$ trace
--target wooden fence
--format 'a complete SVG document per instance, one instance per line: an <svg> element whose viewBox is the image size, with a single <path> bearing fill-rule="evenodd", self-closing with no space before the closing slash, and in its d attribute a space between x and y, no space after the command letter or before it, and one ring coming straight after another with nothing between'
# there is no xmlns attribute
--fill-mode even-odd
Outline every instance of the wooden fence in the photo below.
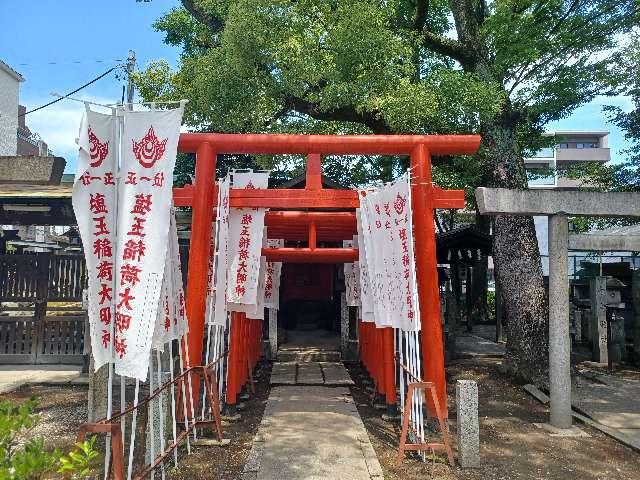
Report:
<svg viewBox="0 0 640 480"><path fill-rule="evenodd" d="M45 253L34 254L0 255L0 363L57 363L84 364L86 313L81 306L82 292L85 287L87 277L85 261L83 255L57 255Z"/></svg>

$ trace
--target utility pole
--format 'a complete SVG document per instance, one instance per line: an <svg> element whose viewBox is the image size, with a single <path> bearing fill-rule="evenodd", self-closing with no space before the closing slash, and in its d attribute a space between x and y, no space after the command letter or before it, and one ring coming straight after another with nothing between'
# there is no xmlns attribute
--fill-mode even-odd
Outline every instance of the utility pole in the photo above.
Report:
<svg viewBox="0 0 640 480"><path fill-rule="evenodd" d="M130 50L128 55L127 62L127 75L128 79L127 90L127 100L128 108L132 110L132 106L134 95L134 88L132 76L134 72L135 68L135 50Z"/></svg>

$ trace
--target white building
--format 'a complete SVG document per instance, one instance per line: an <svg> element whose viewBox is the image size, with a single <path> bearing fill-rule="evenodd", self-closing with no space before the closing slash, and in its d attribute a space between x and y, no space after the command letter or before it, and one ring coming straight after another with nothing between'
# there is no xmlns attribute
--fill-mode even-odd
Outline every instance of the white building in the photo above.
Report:
<svg viewBox="0 0 640 480"><path fill-rule="evenodd" d="M20 84L25 79L17 72L0 60L0 156L15 156L17 152L18 119L19 91Z"/></svg>
<svg viewBox="0 0 640 480"><path fill-rule="evenodd" d="M553 172L549 175L538 176L529 181L529 187L537 189L576 189L580 187L588 186L583 179L571 179L564 176L562 170L583 163L590 162L607 163L611 158L608 142L609 131L555 131L545 134L555 138L556 142L554 147L541 150L531 157L524 159L525 167L528 172L545 171L542 169L549 169ZM534 217L539 247L542 258L543 271L546 276L548 273L548 217ZM586 254L572 253L571 255L582 257ZM570 275L575 267L570 264Z"/></svg>
<svg viewBox="0 0 640 480"><path fill-rule="evenodd" d="M558 171L581 163L590 162L607 163L611 158L608 143L609 131L556 131L545 134L550 137L554 137L557 143L554 147L541 150L534 155L524 160L527 171L532 172L545 168L554 170L554 174L533 179L529 181L529 188L553 188L570 189L585 186L583 181L579 179L571 179L564 177Z"/></svg>

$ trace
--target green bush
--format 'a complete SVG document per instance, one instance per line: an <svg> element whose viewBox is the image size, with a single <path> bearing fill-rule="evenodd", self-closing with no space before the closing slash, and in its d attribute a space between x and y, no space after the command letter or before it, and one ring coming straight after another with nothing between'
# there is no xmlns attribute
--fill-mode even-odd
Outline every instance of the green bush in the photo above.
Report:
<svg viewBox="0 0 640 480"><path fill-rule="evenodd" d="M38 423L39 417L33 413L38 402L33 398L17 406L9 401L0 401L0 480L34 480L41 479L54 470L61 454L56 450L49 452L44 448L44 439L31 438L19 446L18 438L23 436Z"/></svg>
<svg viewBox="0 0 640 480"><path fill-rule="evenodd" d="M86 478L99 467L99 453L95 447L96 437L93 436L83 442L77 442L73 450L67 455L60 458L60 466L57 472L71 478Z"/></svg>
<svg viewBox="0 0 640 480"><path fill-rule="evenodd" d="M38 403L34 397L18 405L8 401L0 401L0 480L37 480L51 478L57 472L68 478L86 478L97 468L99 455L95 447L95 436L82 443L77 443L74 448L68 455L64 456L56 449L51 451L46 449L42 438L31 438L21 444L19 439L25 437L28 432L36 426L41 417L33 413Z"/></svg>

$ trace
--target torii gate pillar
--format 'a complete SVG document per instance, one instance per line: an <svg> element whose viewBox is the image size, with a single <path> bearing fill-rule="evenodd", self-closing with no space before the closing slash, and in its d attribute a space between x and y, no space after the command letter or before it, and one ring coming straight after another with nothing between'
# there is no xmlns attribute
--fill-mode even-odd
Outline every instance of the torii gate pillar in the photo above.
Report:
<svg viewBox="0 0 640 480"><path fill-rule="evenodd" d="M497 215L501 214L516 215L537 215L549 217L548 233L549 237L549 379L550 401L550 422L553 427L567 430L572 426L569 318L568 245L569 241L567 216L632 217L640 217L640 193L632 192L599 192L544 190L517 190L479 187L475 192L480 214ZM538 339L532 338L532 343Z"/></svg>
<svg viewBox="0 0 640 480"><path fill-rule="evenodd" d="M421 326L423 378L435 384L440 407L446 414L448 410L447 405L443 339L440 310L435 238L432 174L430 154L425 145L421 144L416 147L411 155L411 192L413 207L412 211L415 243L414 253L415 259ZM431 415L435 416L436 412L429 396L425 395L428 400L428 408Z"/></svg>

